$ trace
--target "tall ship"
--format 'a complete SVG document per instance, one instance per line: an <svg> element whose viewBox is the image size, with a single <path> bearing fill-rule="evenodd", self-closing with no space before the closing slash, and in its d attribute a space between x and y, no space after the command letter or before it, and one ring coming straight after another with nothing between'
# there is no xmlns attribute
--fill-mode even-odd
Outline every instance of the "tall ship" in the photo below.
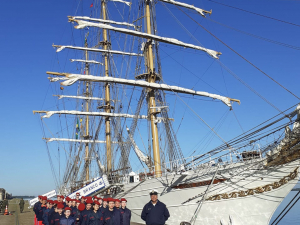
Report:
<svg viewBox="0 0 300 225"><path fill-rule="evenodd" d="M283 111L279 109L247 84L220 61L221 52L201 46L201 37L189 30L191 22L204 33L223 44L261 73L266 76L299 100L297 96L230 47L202 25L199 21L211 19L212 9L202 9L199 1L149 0L126 1L120 0L93 0L87 11L80 10L82 4L88 4L81 0L74 14L67 17L72 30L69 42L52 44L56 51L55 60L58 62L53 71L46 71L52 88L55 107L34 111L39 117L57 192L61 194L71 196L78 191L83 195L123 198L128 199L128 208L132 209L132 222L143 223L140 217L143 207L149 200L149 192L154 189L159 193L158 199L167 205L170 215L167 224L238 224L268 225L275 210L299 180L300 138L300 105L294 105ZM214 74L226 72L279 112L264 122L251 122L254 128L238 133L229 130L237 130L240 124L233 110L243 106L238 96L223 94L212 85L201 79L211 67ZM175 22L180 28L175 39L167 33L175 29ZM224 123L229 127L227 131L230 135L218 131ZM229 115L236 119L235 125L225 122ZM213 83L223 83L222 77L210 79ZM203 112L212 116L206 118L202 116ZM165 22L164 29L160 30L161 22ZM168 13L171 17L161 16Z"/></svg>

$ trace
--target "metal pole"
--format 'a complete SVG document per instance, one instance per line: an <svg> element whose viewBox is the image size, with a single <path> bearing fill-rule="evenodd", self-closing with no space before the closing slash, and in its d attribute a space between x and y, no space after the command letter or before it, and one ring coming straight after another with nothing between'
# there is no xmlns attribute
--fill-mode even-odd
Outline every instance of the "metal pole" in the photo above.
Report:
<svg viewBox="0 0 300 225"><path fill-rule="evenodd" d="M155 95L154 90L150 90L148 94L148 109L150 113L151 126L152 136L153 158L154 158L155 173L156 177L161 177L162 174L161 167L160 153L159 144L158 132L156 120L156 108ZM148 78L148 82L153 83L155 82L156 78L154 71L152 40L148 38L147 43L147 60L148 74L149 74ZM145 14L147 29L147 33L150 34L152 33L151 27L150 6L150 1L146 0L146 16Z"/></svg>
<svg viewBox="0 0 300 225"><path fill-rule="evenodd" d="M106 143L106 147L107 165L107 174L109 174L112 170L112 164L111 145L111 138L110 121L110 117L106 117L105 120ZM110 98L110 84L106 82L105 87L105 111L108 113L112 112L111 111ZM103 42L104 50L108 50L107 32L107 30L103 28ZM108 77L109 75L108 55L109 54L105 54L105 60L104 58L105 68L105 76ZM106 10L106 4L105 0L102 0L102 11L103 19L105 20L107 19Z"/></svg>

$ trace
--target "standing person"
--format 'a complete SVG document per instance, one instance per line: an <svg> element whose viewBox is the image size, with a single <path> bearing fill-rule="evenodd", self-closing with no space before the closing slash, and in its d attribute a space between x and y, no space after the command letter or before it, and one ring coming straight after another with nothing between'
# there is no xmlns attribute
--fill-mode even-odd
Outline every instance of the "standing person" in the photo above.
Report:
<svg viewBox="0 0 300 225"><path fill-rule="evenodd" d="M81 203L85 204L85 197L83 195L81 198Z"/></svg>
<svg viewBox="0 0 300 225"><path fill-rule="evenodd" d="M93 204L93 211L92 209L89 215L88 214L87 220L85 224L88 225L101 225L101 220L102 214L100 210L99 211L100 204L96 199Z"/></svg>
<svg viewBox="0 0 300 225"><path fill-rule="evenodd" d="M59 225L74 225L75 223L75 219L69 215L71 215L71 209L70 207L66 207L64 212L64 216L62 216L60 220Z"/></svg>
<svg viewBox="0 0 300 225"><path fill-rule="evenodd" d="M47 208L44 212L42 217L43 223L43 225L49 225L50 223L51 214L54 212L53 206L53 202L52 200L48 200L47 203Z"/></svg>
<svg viewBox="0 0 300 225"><path fill-rule="evenodd" d="M146 223L148 225L153 225L151 224L160 225L164 225L170 216L169 212L165 204L159 201L157 196L158 194L159 193L155 190L152 190L150 193L151 201L147 203L144 207L142 212L141 217Z"/></svg>
<svg viewBox="0 0 300 225"><path fill-rule="evenodd" d="M119 210L120 209L121 201L119 199L115 199L115 208Z"/></svg>
<svg viewBox="0 0 300 225"><path fill-rule="evenodd" d="M127 203L127 200L124 198L122 198L121 201L121 214L123 218L123 224L121 225L130 225L131 215L131 211L126 207Z"/></svg>
<svg viewBox="0 0 300 225"><path fill-rule="evenodd" d="M122 222L122 217L120 211L115 208L115 203L114 199L110 198L107 199L108 203L108 210L105 210L105 211L101 219L102 225L122 225L123 221Z"/></svg>
<svg viewBox="0 0 300 225"><path fill-rule="evenodd" d="M62 211L63 213L64 205L60 203L59 203L56 208L57 210L57 211L55 214L54 212L51 218L50 225L60 225L60 220L63 216Z"/></svg>
<svg viewBox="0 0 300 225"><path fill-rule="evenodd" d="M85 204L78 202L80 203L76 205L76 209L74 214L73 215L73 216L75 220L75 225L80 225L82 224L80 220L81 219L81 215L80 217L82 211L85 210Z"/></svg>
<svg viewBox="0 0 300 225"><path fill-rule="evenodd" d="M105 198L103 198L103 202L102 207L101 206L99 210L102 212L103 215L105 211L106 210L109 208L107 207L108 203L106 198Z"/></svg>
<svg viewBox="0 0 300 225"><path fill-rule="evenodd" d="M91 211L91 209L93 202L91 199L87 199L86 202L86 206L85 210L83 210L80 214L80 220L82 225L84 225L87 220L87 218L89 214Z"/></svg>
<svg viewBox="0 0 300 225"><path fill-rule="evenodd" d="M46 196L42 196L42 203L40 207L38 208L37 215L38 225L42 225L43 223L43 215L47 208L47 198Z"/></svg>
<svg viewBox="0 0 300 225"><path fill-rule="evenodd" d="M76 200L80 200L80 193L77 192L76 195Z"/></svg>
<svg viewBox="0 0 300 225"><path fill-rule="evenodd" d="M99 198L98 199L99 204L100 202L100 208L102 205L103 201L101 197Z"/></svg>
<svg viewBox="0 0 300 225"><path fill-rule="evenodd" d="M20 209L20 213L22 213L24 209L25 202L22 197L19 203Z"/></svg>
<svg viewBox="0 0 300 225"><path fill-rule="evenodd" d="M33 207L33 210L35 214L34 221L34 225L37 225L38 224L37 215L42 203L42 197L44 196L39 195L38 198L38 202L35 203Z"/></svg>
<svg viewBox="0 0 300 225"><path fill-rule="evenodd" d="M2 205L2 210L4 213L7 205L7 208L9 204L7 198L5 197L3 202Z"/></svg>

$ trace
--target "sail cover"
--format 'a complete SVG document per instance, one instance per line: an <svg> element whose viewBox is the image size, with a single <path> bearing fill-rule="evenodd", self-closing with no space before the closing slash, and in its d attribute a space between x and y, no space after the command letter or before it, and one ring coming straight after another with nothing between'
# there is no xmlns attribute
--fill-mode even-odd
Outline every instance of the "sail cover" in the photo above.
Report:
<svg viewBox="0 0 300 225"><path fill-rule="evenodd" d="M187 8L192 9L196 11L204 17L205 17L205 14L203 13L211 13L211 12L204 10L200 8L196 7L195 6L180 2L172 0L160 0L158 1L169 3L175 5L181 6Z"/></svg>
<svg viewBox="0 0 300 225"><path fill-rule="evenodd" d="M99 116L116 117L132 118L143 119L148 119L149 117L145 115L135 115L118 113L114 113L98 112L86 112L71 110L70 111L66 110L63 110L59 111L34 111L34 113L45 113L47 114L41 117L44 118L50 118L52 115L57 114L63 114L78 115L95 116ZM157 117L157 121L161 121L165 120L165 118Z"/></svg>
<svg viewBox="0 0 300 225"><path fill-rule="evenodd" d="M100 77L91 75L69 74L65 74L65 77L49 77L50 81L54 82L55 81L62 80L66 80L61 83L61 85L67 86L71 85L80 80L86 81L103 82L109 82L114 83L125 84L135 86L145 87L164 90L169 91L173 91L173 92L189 94L207 97L220 100L228 106L231 107L231 98L226 97L215 94L207 93L209 92L197 91L193 90L176 86L172 86L165 84L151 83L146 81L138 80L132 80L119 78L109 77ZM52 72L46 72L49 74Z"/></svg>
<svg viewBox="0 0 300 225"><path fill-rule="evenodd" d="M203 51L207 53L213 57L214 58L218 59L218 55L222 54L221 53L214 50L208 49L203 47L185 43L173 38L168 38L155 35L127 29L114 27L110 25L101 23L94 23L86 21L80 20L73 20L79 24L74 28L78 29L82 29L86 27L96 27L104 29L112 30L123 33L132 35L149 39L151 39L162 42L176 45L184 47Z"/></svg>
<svg viewBox="0 0 300 225"><path fill-rule="evenodd" d="M106 99L96 97L92 97L78 96L62 95L53 95L58 97L58 99L67 98L81 99L86 100L96 100L103 101ZM112 102L116 102L120 100L118 100L109 100Z"/></svg>
<svg viewBox="0 0 300 225"><path fill-rule="evenodd" d="M92 18L84 16L76 16L72 17L68 17L71 19L79 19L93 21L97 22L106 23L120 25L134 27L136 26L133 24L128 23L124 22L118 22L110 20L106 20L102 19Z"/></svg>
<svg viewBox="0 0 300 225"><path fill-rule="evenodd" d="M47 142L58 141L73 142L88 143L106 143L106 141L98 140L89 140L75 139L59 138L45 138ZM112 142L110 143L116 144L119 142Z"/></svg>
<svg viewBox="0 0 300 225"><path fill-rule="evenodd" d="M71 62L79 62L88 63L99 64L103 65L103 63L93 60L88 60L74 59L70 59Z"/></svg>
<svg viewBox="0 0 300 225"><path fill-rule="evenodd" d="M131 5L131 2L124 1L122 0L109 0L115 2L120 2L125 4L129 6Z"/></svg>
<svg viewBox="0 0 300 225"><path fill-rule="evenodd" d="M53 47L57 47L56 53L57 52L59 52L66 48L78 50L82 50L89 51L98 52L114 54L126 55L135 56L142 56L144 55L140 54L125 52L112 50L108 50L93 48L79 47L67 45L66 46L60 45L53 45Z"/></svg>

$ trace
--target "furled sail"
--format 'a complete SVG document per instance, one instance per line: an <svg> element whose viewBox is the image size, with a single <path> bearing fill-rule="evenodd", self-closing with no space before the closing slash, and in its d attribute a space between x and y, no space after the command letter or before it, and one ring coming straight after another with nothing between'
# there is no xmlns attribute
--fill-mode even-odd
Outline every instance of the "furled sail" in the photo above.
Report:
<svg viewBox="0 0 300 225"><path fill-rule="evenodd" d="M98 22L105 23L120 25L134 27L136 26L133 24L128 23L124 22L118 22L110 20L99 19L97 18L92 18L85 16L76 16L72 17L68 17L71 19L80 19L85 20Z"/></svg>
<svg viewBox="0 0 300 225"><path fill-rule="evenodd" d="M103 101L106 99L96 97L92 97L78 96L62 95L53 95L58 97L58 99L67 98L81 99L86 100L96 100ZM109 100L112 102L116 102L120 100L118 100Z"/></svg>
<svg viewBox="0 0 300 225"><path fill-rule="evenodd" d="M94 116L98 116L117 117L131 118L144 119L148 119L148 116L144 115L135 115L118 113L114 113L98 112L86 112L71 110L63 110L59 111L33 111L33 113L43 113L47 114L41 117L44 118L50 118L52 115L57 114L64 114L77 115ZM158 118L160 117L156 118L161 121L162 120L164 120L164 118Z"/></svg>
<svg viewBox="0 0 300 225"><path fill-rule="evenodd" d="M106 143L106 141L98 140L89 140L75 139L59 138L46 138L44 139L48 142L57 141L72 142L87 143ZM110 142L114 144L118 144L118 142Z"/></svg>
<svg viewBox="0 0 300 225"><path fill-rule="evenodd" d="M175 5L181 6L187 8L192 9L196 11L202 15L204 18L205 16L205 14L210 14L213 12L211 11L207 11L200 8L196 7L195 6L180 2L172 0L160 0L158 1L169 3Z"/></svg>
<svg viewBox="0 0 300 225"><path fill-rule="evenodd" d="M123 3L129 6L131 6L131 2L124 1L122 0L111 0L109 1L119 2Z"/></svg>
<svg viewBox="0 0 300 225"><path fill-rule="evenodd" d="M147 168L151 168L151 160L149 156L145 156L136 144L133 137L132 136L130 132L129 128L126 128L128 133L129 138L134 148L134 150L139 159L143 162L149 167Z"/></svg>
<svg viewBox="0 0 300 225"><path fill-rule="evenodd" d="M89 60L75 59L70 59L71 62L79 62L88 63L99 64L103 65L103 63L93 60Z"/></svg>
<svg viewBox="0 0 300 225"><path fill-rule="evenodd" d="M59 138L45 138L47 142L58 141L74 142L87 143L106 143L106 141L96 140L89 140L75 139Z"/></svg>
<svg viewBox="0 0 300 225"><path fill-rule="evenodd" d="M132 80L119 78L109 77L101 77L89 75L71 74L61 74L53 72L47 72L47 74L51 74L65 76L63 77L49 77L50 81L66 80L61 83L61 85L67 86L71 85L80 80L86 81L103 82L107 82L125 84L135 86L145 87L164 90L169 91L180 93L196 95L207 97L220 100L228 106L231 107L231 101L240 102L239 100L233 99L215 94L207 93L209 92L197 91L193 90L176 86L172 86L165 84L151 83L146 81L138 80Z"/></svg>
<svg viewBox="0 0 300 225"><path fill-rule="evenodd" d="M83 50L87 51L98 52L114 54L126 55L135 56L142 56L144 55L140 54L126 52L111 50L107 50L95 48L78 47L69 45L65 46L61 45L52 45L53 47L57 47L56 53L57 52L59 52L66 48L78 50Z"/></svg>
<svg viewBox="0 0 300 225"><path fill-rule="evenodd" d="M80 20L70 20L78 23L78 25L74 27L77 29L82 29L86 27L97 27L99 28L111 30L123 33L132 35L149 39L151 39L162 42L176 45L184 47L203 51L207 53L213 57L214 58L218 59L218 55L222 54L221 53L214 50L209 49L191 44L185 43L173 38L169 38L163 37L157 35L149 34L137 31L121 28L114 27L110 25L101 23L96 23Z"/></svg>

